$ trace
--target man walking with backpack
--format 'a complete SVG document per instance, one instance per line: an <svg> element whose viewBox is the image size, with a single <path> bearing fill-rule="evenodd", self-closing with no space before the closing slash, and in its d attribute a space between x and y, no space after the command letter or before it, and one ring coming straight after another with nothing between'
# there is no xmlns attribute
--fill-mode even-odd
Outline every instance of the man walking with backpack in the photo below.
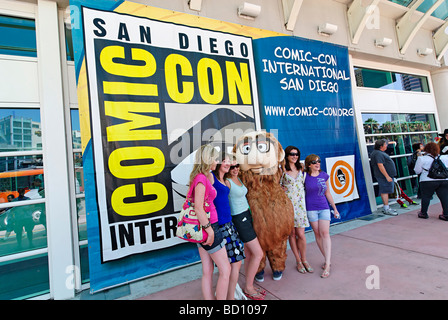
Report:
<svg viewBox="0 0 448 320"><path fill-rule="evenodd" d="M430 141L424 148L425 156L418 157L414 170L416 174L420 174L420 184L422 201L421 202L421 210L418 214L418 218L427 219L428 217L427 211L430 203L431 198L435 192L440 200L443 210L443 214L439 215L439 219L446 221L448 221L448 171L446 167L448 166L448 155L440 155L440 148L438 144Z"/></svg>

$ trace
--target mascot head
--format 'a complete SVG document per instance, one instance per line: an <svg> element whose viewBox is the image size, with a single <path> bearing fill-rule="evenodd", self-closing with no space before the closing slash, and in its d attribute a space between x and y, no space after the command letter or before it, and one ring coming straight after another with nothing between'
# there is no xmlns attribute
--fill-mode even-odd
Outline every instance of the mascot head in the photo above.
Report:
<svg viewBox="0 0 448 320"><path fill-rule="evenodd" d="M284 152L282 146L272 134L264 131L254 131L245 134L238 139L233 149L233 152L236 158L237 163L239 163L242 171L249 171L257 175L270 175L274 174L278 171L279 165L284 158Z"/></svg>

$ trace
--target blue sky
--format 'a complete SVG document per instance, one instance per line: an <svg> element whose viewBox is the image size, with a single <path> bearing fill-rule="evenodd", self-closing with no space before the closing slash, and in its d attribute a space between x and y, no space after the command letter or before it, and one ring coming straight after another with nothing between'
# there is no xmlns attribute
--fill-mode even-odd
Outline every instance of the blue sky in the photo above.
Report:
<svg viewBox="0 0 448 320"><path fill-rule="evenodd" d="M40 122L40 110L38 109L20 109L16 108L18 109L0 109L0 119L4 118L10 115L14 115L14 117L19 118L21 117L26 118L31 118L32 120L33 121Z"/></svg>
<svg viewBox="0 0 448 320"><path fill-rule="evenodd" d="M21 117L29 119L30 117L33 121L37 122L41 122L40 114L40 110L38 109L27 109L23 108L9 109L4 109L0 108L0 119L4 118L10 115L14 115L14 117L19 118ZM71 114L72 130L80 130L79 119L79 113L77 109L72 109Z"/></svg>

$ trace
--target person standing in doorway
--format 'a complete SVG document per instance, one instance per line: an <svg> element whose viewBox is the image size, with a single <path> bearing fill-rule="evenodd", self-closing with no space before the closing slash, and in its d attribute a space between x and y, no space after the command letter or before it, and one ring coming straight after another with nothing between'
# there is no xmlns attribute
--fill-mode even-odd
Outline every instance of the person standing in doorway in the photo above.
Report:
<svg viewBox="0 0 448 320"><path fill-rule="evenodd" d="M384 206L383 209L383 213L388 215L397 216L397 211L390 208L389 203L389 194L394 192L394 178L397 173L394 162L386 152L388 143L385 139L380 139L375 142L374 149L370 157L374 176L378 182L379 192Z"/></svg>

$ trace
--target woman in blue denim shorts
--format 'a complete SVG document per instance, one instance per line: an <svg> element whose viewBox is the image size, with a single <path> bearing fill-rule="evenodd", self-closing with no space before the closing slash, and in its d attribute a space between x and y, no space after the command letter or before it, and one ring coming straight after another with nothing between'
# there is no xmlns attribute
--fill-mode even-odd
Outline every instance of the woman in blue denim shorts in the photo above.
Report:
<svg viewBox="0 0 448 320"><path fill-rule="evenodd" d="M323 271L321 277L326 278L330 276L331 242L329 230L331 217L330 210L328 203L333 207L335 218L339 219L340 216L329 189L328 174L320 169L321 160L317 155L311 154L306 157L305 162L305 171L307 174L305 180L305 188L306 192L305 199L308 219L314 232L317 244L325 259L325 263L322 267Z"/></svg>

